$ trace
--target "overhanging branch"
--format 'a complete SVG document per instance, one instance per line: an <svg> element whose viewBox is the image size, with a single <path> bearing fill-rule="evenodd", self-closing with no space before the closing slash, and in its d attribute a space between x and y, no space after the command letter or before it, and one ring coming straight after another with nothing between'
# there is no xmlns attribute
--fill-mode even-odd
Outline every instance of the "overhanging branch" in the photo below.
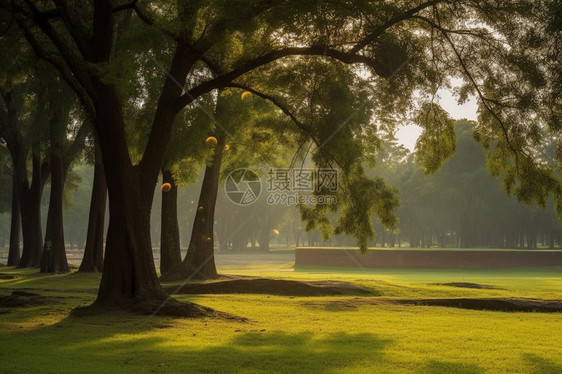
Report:
<svg viewBox="0 0 562 374"><path fill-rule="evenodd" d="M508 147L514 156L516 172L519 173L519 152L513 145L509 137L507 127L498 114L489 105L490 100L487 99L482 92L476 80L468 68L461 54L445 29L441 27L439 20L436 25L436 26L450 46L458 61L463 71L475 90L485 109L488 111L501 127L503 136Z"/></svg>
<svg viewBox="0 0 562 374"><path fill-rule="evenodd" d="M53 54L47 53L28 26L25 22L19 21L18 23L23 30L26 38L38 57L53 65L60 73L62 77L72 89L90 115L96 112L95 111L93 105L90 100L90 98L83 86L78 82L73 73L63 60L62 60Z"/></svg>
<svg viewBox="0 0 562 374"><path fill-rule="evenodd" d="M433 0L421 4L418 6L396 16L385 22L377 28L370 34L361 41L356 44L349 52L352 53L357 53L367 46L368 44L373 42L391 27L407 19L412 17L421 11L444 1L445 0Z"/></svg>
<svg viewBox="0 0 562 374"><path fill-rule="evenodd" d="M73 17L70 13L67 2L66 0L53 0L57 8L57 12L68 30L70 35L73 39L81 54L85 56L88 52L88 44L87 31L76 17Z"/></svg>
<svg viewBox="0 0 562 374"><path fill-rule="evenodd" d="M72 49L61 37L54 29L49 22L41 17L41 13L30 0L25 0L26 5L28 6L33 15L34 22L54 45L69 68L72 76L74 76L83 84L88 81L87 75L83 73L83 65L78 64L79 58L73 55ZM25 22L19 20L19 24L27 27L27 31L31 34L30 29ZM39 49L44 51L39 42L35 38L36 45ZM34 50L38 51L34 46ZM60 66L54 65L58 68Z"/></svg>
<svg viewBox="0 0 562 374"><path fill-rule="evenodd" d="M339 163L335 157L327 152L324 147L320 144L318 139L314 135L307 127L307 126L298 119L287 106L282 103L276 98L270 95L263 92L242 84L234 83L229 83L227 87L235 88L239 88L251 92L255 95L260 97L270 102L282 111L304 134L310 138L317 147L317 148L327 159L332 161L336 164L343 169L342 165Z"/></svg>
<svg viewBox="0 0 562 374"><path fill-rule="evenodd" d="M255 69L285 57L294 56L322 56L332 58L348 64L355 63L362 63L372 68L376 74L384 78L390 77L392 72L376 60L370 57L341 51L323 46L313 46L309 47L291 47L275 51L273 51L249 61L242 66L227 73L222 74L191 89L179 98L176 105L178 111L193 101L200 96L215 89L226 86L241 76Z"/></svg>

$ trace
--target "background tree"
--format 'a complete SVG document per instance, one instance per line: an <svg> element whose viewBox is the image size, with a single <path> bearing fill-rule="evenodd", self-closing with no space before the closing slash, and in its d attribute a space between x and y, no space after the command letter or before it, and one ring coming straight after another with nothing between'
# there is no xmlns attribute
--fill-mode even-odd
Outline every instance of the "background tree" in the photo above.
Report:
<svg viewBox="0 0 562 374"><path fill-rule="evenodd" d="M105 219L107 200L107 186L106 179L101 158L101 150L94 139L93 149L94 147L94 171L88 219L87 234L83 258L79 268L79 272L101 272L103 269L103 251L104 247ZM95 139L95 136L91 138Z"/></svg>
<svg viewBox="0 0 562 374"><path fill-rule="evenodd" d="M49 146L47 153L50 160L51 182L50 196L44 245L41 263L41 271L63 273L69 271L66 257L65 248L63 214L64 188L66 179L72 164L84 149L84 142L88 129L76 114L80 109L74 108L74 115L72 111L75 97L64 81L59 79L49 83L48 93L50 98L48 114L49 128Z"/></svg>
<svg viewBox="0 0 562 374"><path fill-rule="evenodd" d="M25 50L21 52L21 61L15 60L5 63L7 68L0 89L5 111L1 125L2 136L12 157L14 185L18 195L13 200L13 208L20 207L20 215L12 213L12 221L21 215L23 244L22 256L19 267L33 267L39 265L42 247L42 239L40 208L42 192L49 173L49 162L43 162L41 138L45 132L46 104L47 106L46 86L33 78L36 74L32 60L24 54L30 52ZM31 182L28 175L28 156L31 160ZM27 70L17 70L15 65L22 66ZM13 222L12 227L17 228L17 224Z"/></svg>
<svg viewBox="0 0 562 374"><path fill-rule="evenodd" d="M4 146L0 150L0 211L3 215L9 213L11 217L9 223L3 220L4 229L7 227L9 231L3 229L2 243L5 243L7 236L9 244L7 266L17 266L20 258L20 245L19 241L21 228L20 224L19 205L19 201L17 198L17 188L13 185L12 168L9 151ZM14 194L16 197L14 200Z"/></svg>

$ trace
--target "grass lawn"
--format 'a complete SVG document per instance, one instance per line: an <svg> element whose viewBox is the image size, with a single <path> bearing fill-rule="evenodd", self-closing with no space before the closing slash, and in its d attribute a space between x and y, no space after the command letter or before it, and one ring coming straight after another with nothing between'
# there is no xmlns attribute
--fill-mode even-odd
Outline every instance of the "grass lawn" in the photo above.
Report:
<svg viewBox="0 0 562 374"><path fill-rule="evenodd" d="M248 318L249 323L215 319L187 319L119 314L79 317L69 315L72 308L94 301L100 276L92 274L40 275L36 269L26 270L1 267L0 274L17 276L13 279L0 279L0 295L7 295L18 289L43 295L64 297L62 303L13 308L0 308L0 373L87 373L91 372L160 373L341 373L562 373L562 314L477 311L443 307L407 306L390 302L376 303L377 299L449 297L524 297L540 299L562 299L562 267L498 270L427 270L369 269L367 273L357 269L301 269L292 272L289 264L272 268L271 263L260 267L254 263L250 267L225 266L218 270L224 273L299 280L338 280L352 282L377 291L383 296L293 297L258 295L180 295L176 299L190 301ZM495 286L501 289L467 289L430 284L448 282L470 282Z"/></svg>

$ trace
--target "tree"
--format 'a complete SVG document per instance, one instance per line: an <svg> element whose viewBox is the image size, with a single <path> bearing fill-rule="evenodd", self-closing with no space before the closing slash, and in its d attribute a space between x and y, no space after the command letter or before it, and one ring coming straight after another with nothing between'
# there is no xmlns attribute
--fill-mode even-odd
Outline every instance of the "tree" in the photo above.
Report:
<svg viewBox="0 0 562 374"><path fill-rule="evenodd" d="M51 175L51 185L49 206L43 252L41 260L41 272L50 272L63 273L69 271L65 250L63 214L63 205L65 181L72 163L84 148L84 142L87 132L87 126L71 115L72 106L75 100L73 94L61 79L50 82L48 92L50 99L48 115L49 127L49 146L48 151ZM71 125L73 121L79 122L71 132Z"/></svg>
<svg viewBox="0 0 562 374"><path fill-rule="evenodd" d="M262 162L264 158L271 164L284 152L277 150L278 155L272 156L271 145L281 143L284 147L291 143L286 141L287 135L278 129L287 127L281 121L279 114L274 111L274 105L258 98L245 102L241 98L238 90L221 90L216 98L215 115L216 124L209 133L217 142L209 144L210 157L205 169L190 241L181 271L173 277L178 278L214 279L218 277L214 258L216 206L224 154L232 154L235 150L230 150L231 145L227 144L231 139L235 142L234 146L239 150L237 168L251 160L250 164ZM263 211L252 212L251 216L265 215ZM255 224L257 220L252 220L251 224ZM262 239L262 246L267 245Z"/></svg>
<svg viewBox="0 0 562 374"><path fill-rule="evenodd" d="M40 206L42 191L49 172L49 164L42 161L40 141L43 127L41 125L46 112L45 85L41 85L35 80L26 79L19 75L7 70L6 78L2 83L0 90L6 112L1 125L2 136L11 155L13 167L13 183L17 196L12 200L13 210L19 206L20 214L12 213L12 227L15 231L12 237L15 246L15 237L18 231L18 225L14 221L20 215L23 241L22 257L17 266L24 267L33 267L39 265L42 247L42 240ZM31 182L28 176L28 157L31 152ZM31 131L31 127L35 127L35 131ZM29 68L31 65L23 65ZM15 251L14 246L11 251ZM27 71L22 74L30 73Z"/></svg>
<svg viewBox="0 0 562 374"><path fill-rule="evenodd" d="M279 52L271 52L263 58L251 58L248 65L225 73L192 89L188 94L182 95L182 86L192 66L202 57L189 42L195 40L194 34L182 35L176 43L169 71L169 78L163 84L151 131L142 159L137 165L133 165L127 147L122 101L115 83L108 82L104 73L95 67L112 63L111 54L114 41L113 31L118 18L116 11L108 1L95 1L89 17L80 17L74 8L65 3L40 5L26 2L25 18L19 21L31 44L38 54L55 65L94 117L96 129L103 157L109 192L110 218L103 275L97 301L119 302L124 298L131 298L137 301L165 301L166 296L157 281L150 246L148 219L153 190L171 130L175 114L196 97L231 81L247 71L284 56L304 53L321 55L325 52L323 48L316 47L289 49ZM63 22L77 48L67 42L64 30L55 28L51 23L51 9L55 9L55 18ZM209 40L222 32L222 25L212 25ZM336 57L354 60L355 56L330 50ZM193 16L189 9L180 9L180 16ZM45 38L56 51L45 48ZM82 25L91 24L92 36ZM134 1L131 6L140 13ZM364 62L365 58L356 57ZM239 27L240 23L231 26Z"/></svg>
<svg viewBox="0 0 562 374"><path fill-rule="evenodd" d="M16 178L12 177L11 221L10 230L9 255L8 254L7 266L18 266L21 258L20 251L20 242L21 222L20 203L18 191L18 187L16 183Z"/></svg>
<svg viewBox="0 0 562 374"><path fill-rule="evenodd" d="M36 53L56 66L93 117L103 157L109 195L110 217L103 276L97 301L121 304L124 299L159 303L167 298L158 283L150 249L149 220L152 197L175 117L180 110L205 93L225 87L242 77L247 81L264 66L294 56L311 56L366 66L372 74L369 82L380 95L372 98L376 104L387 103L375 113L381 123L391 125L399 115L408 113L413 95L420 93L431 101L431 95L453 75L461 75L468 82L462 93L478 93L482 107L483 121L492 131L479 130L479 138L488 145L498 144L491 152L496 161L495 172L503 175L508 187L514 187L518 197L543 203L548 194L554 194L562 212L562 195L559 182L548 170L535 163L523 140L539 141L534 126L520 128L517 116L508 115L508 107L494 98L500 91L508 95L518 91L495 79L497 71L514 73L509 82L526 82L525 92L540 100L532 90L549 89L536 84L540 79L522 81L532 73L542 76L543 72L524 68L544 54L529 42L526 32L536 27L534 2L427 1L416 4L403 3L383 4L360 1L350 3L285 1L273 5L266 1L244 2L218 1L210 3L196 2L156 5L150 2L113 3L107 0L94 0L87 7L72 1L35 2L28 0L18 10L18 22ZM169 35L169 42L161 47L171 52L166 76L162 85L146 145L138 163L134 163L129 153L125 128L124 101L136 99L121 89L133 62L116 57L122 44L116 41L115 34L124 19L122 11L132 9L136 15L130 19L130 35L141 30ZM392 226L396 200L382 179L370 180L365 177L360 158L348 152L333 157L344 165L346 198L341 200L339 230L357 236L363 249L372 233L369 213L376 213L386 225ZM453 125L434 104L425 104L415 117L426 130L422 137L432 170L452 154L450 132ZM187 75L198 62L217 72L214 77L184 91ZM302 214L309 224L326 226L328 211L322 207ZM359 133L351 133L331 145L334 153L346 145L355 150ZM336 122L323 133L310 135L321 147L334 132L341 131ZM539 105L518 107L513 110L532 111L543 104L537 101ZM218 56L229 55L229 64L217 65ZM331 117L337 121L342 119L334 112ZM138 54L151 54L139 47ZM490 64L489 55L498 63ZM481 25L490 25L492 32Z"/></svg>
<svg viewBox="0 0 562 374"><path fill-rule="evenodd" d="M172 189L162 192L160 243L160 266L161 278L166 280L179 279L184 279L189 276L181 257L180 238L178 218L178 186L185 186L195 182L198 172L202 165L209 164L220 169L220 164L215 161L215 149L206 144L206 139L214 132L212 122L215 109L215 100L219 100L220 94L215 98L211 95L207 95L199 100L198 106L187 108L176 118L172 139L167 147L162 169L163 183L169 183ZM212 191L212 186L201 185L201 194ZM199 73L204 76L208 73L204 70ZM212 233L205 235L205 238L212 237ZM199 214L198 205L195 210L197 215ZM204 173L207 174L208 167ZM197 231L194 225L193 230Z"/></svg>
<svg viewBox="0 0 562 374"><path fill-rule="evenodd" d="M87 235L83 258L79 268L79 272L101 272L103 269L103 254L105 225L104 227L107 198L107 188L106 179L101 158L101 154L98 146L94 143L94 173L89 214Z"/></svg>
<svg viewBox="0 0 562 374"><path fill-rule="evenodd" d="M9 238L9 248L7 264L9 266L17 266L20 258L20 248L19 243L21 227L20 229L19 200L17 197L17 188L13 184L13 168L9 160L10 156L9 152L5 147L4 141L2 139L3 145L0 149L0 187L1 200L0 207L0 212L4 213L11 212ZM6 237L2 234L4 241ZM5 113L0 112L0 116Z"/></svg>
<svg viewBox="0 0 562 374"><path fill-rule="evenodd" d="M41 272L51 272L62 273L69 272L65 249L63 217L63 199L65 174L63 162L64 153L63 148L64 139L66 134L66 125L68 121L69 104L57 103L56 108L51 109L52 117L48 119L49 123L49 148L48 152L50 158L51 180L50 198L44 244L41 260ZM60 96L60 92L56 92L56 90L50 90L48 93L51 98Z"/></svg>

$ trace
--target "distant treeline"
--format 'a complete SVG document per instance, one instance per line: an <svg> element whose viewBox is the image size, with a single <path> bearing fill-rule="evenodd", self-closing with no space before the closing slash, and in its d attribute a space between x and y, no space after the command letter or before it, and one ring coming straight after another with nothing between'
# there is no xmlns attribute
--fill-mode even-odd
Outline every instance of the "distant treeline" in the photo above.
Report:
<svg viewBox="0 0 562 374"><path fill-rule="evenodd" d="M562 240L562 227L555 214L552 201L548 201L545 208L525 204L508 195L502 186L500 179L493 177L487 167L484 150L472 137L472 122L458 121L456 126L457 138L456 154L435 174L425 175L415 155L397 143L396 139L390 138L385 140L384 149L376 155L376 165L371 171L371 175L381 175L399 191L400 207L396 213L400 220L395 232L388 232L373 218L377 238L370 242L369 246L394 247L430 247L473 248L478 247L501 248L517 248L560 247ZM217 242L222 250L269 250L270 244L278 246L356 246L356 239L336 234L329 241L323 241L319 230L306 232L295 208L270 205L260 200L248 207L234 207L219 193L217 221L215 226ZM545 159L554 160L555 142L545 145ZM272 230L279 230L279 235L272 234Z"/></svg>
<svg viewBox="0 0 562 374"><path fill-rule="evenodd" d="M407 245L413 247L428 247L432 246L469 248L478 247L505 248L517 248L560 247L562 239L562 227L555 214L552 201L547 201L544 209L519 202L512 196L508 196L503 188L499 179L494 178L486 167L486 158L483 148L472 139L472 123L460 120L456 125L457 139L457 152L435 175L425 175L413 155L400 159L387 158L385 163L379 166L382 174L399 189L401 206L398 212L400 220L397 233L387 233L378 226L376 245L383 246ZM554 162L555 142L546 145L543 150L545 162Z"/></svg>
<svg viewBox="0 0 562 374"><path fill-rule="evenodd" d="M487 168L484 151L472 138L472 123L460 120L457 124L457 152L436 174L425 175L414 154L399 145L395 139L386 139L384 149L377 154L376 167L371 170L371 174L384 176L399 191L400 207L397 212L399 223L395 232L386 232L373 216L377 238L368 245L386 247L431 247L470 248L479 247L502 248L553 248L562 246L562 227L555 214L551 201L547 201L545 209L520 203L512 196L507 195L499 179L493 177ZM227 251L265 251L274 248L315 245L328 246L356 246L356 239L335 234L330 241L322 241L320 231L306 232L295 206L271 205L266 203L265 195L253 204L246 206L234 206L226 197L221 187L218 198L215 228L216 248ZM84 164L77 167L67 182L67 191L65 215L65 231L68 248L84 249L93 168ZM183 249L188 244L201 184L200 182L178 190L178 218L180 226L180 238ZM0 247L7 247L9 238L10 169L3 168L0 174L6 188L0 189L4 197L2 209L5 213L0 214ZM151 228L153 246L159 248L161 195L157 189L152 211ZM49 184L43 198L43 223L45 222ZM545 149L545 158L556 149L547 145Z"/></svg>

